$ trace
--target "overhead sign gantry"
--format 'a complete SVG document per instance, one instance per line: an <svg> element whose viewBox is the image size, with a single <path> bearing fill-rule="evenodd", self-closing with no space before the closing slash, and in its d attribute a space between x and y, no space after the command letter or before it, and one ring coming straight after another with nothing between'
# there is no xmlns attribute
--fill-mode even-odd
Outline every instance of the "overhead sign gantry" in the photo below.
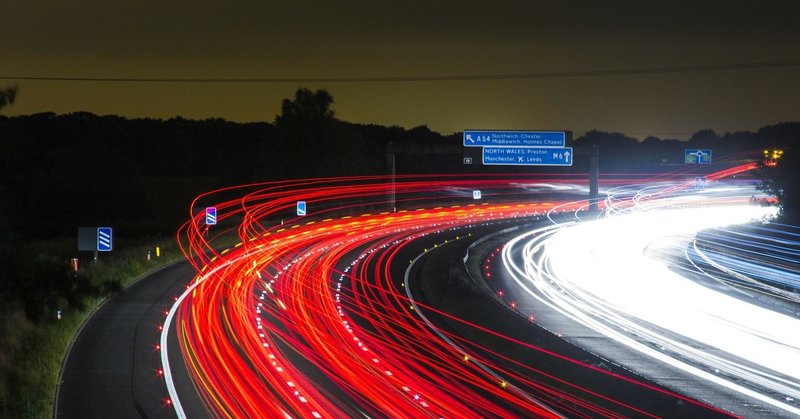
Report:
<svg viewBox="0 0 800 419"><path fill-rule="evenodd" d="M572 166L574 153L572 147L566 147L567 136L565 131L503 131L481 130L464 130L463 135L463 147L482 147L482 165L513 165L536 166Z"/></svg>

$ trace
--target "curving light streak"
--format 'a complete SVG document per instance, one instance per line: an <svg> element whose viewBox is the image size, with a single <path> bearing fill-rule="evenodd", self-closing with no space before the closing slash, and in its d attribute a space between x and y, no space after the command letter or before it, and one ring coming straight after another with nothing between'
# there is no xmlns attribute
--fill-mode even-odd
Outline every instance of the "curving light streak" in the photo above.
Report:
<svg viewBox="0 0 800 419"><path fill-rule="evenodd" d="M612 189L607 200L608 217L600 220L559 225L526 233L510 241L503 251L503 261L516 283L535 299L610 338L659 360L793 414L800 414L800 408L794 403L800 395L800 320L696 283L685 269L676 264L675 255L684 253L698 231L740 224L774 215L775 208L747 204L752 191L738 187L704 191L700 194L676 194L682 189L665 185L640 187L632 186ZM763 278L747 276L765 266L754 266L754 258L746 268L716 253L701 254L700 258L733 278L750 283L762 283ZM777 269L765 270L776 282L776 277L797 278L797 274Z"/></svg>
<svg viewBox="0 0 800 419"><path fill-rule="evenodd" d="M184 416L178 390L173 385L168 333L175 333L184 364L204 406L211 416L235 417L453 416L511 417L520 415L590 417L653 416L657 415L613 399L597 389L586 389L509 358L498 364L500 355L447 331L438 330L419 315L421 305L412 303L401 279L410 258L407 247L435 236L449 237L440 246L469 237L470 228L547 214L578 212L586 202L541 202L519 186L560 189L575 182L572 178L522 179L491 176L478 179L407 177L391 187L399 204L416 209L393 212L373 211L388 204L389 178L345 178L261 184L219 191L238 194L239 198L216 203L219 226L229 225L238 232L239 244L221 251L214 247L216 230L206 231L201 212L194 210L179 236L188 260L196 266L199 274L171 308L161 340L163 370L172 404L179 416ZM454 190L480 189L500 202L484 203L464 202ZM292 214L296 200L307 200L312 217L300 218ZM214 195L199 197L191 207L196 208ZM608 374L585 364L587 373ZM511 344L523 344L500 336Z"/></svg>
<svg viewBox="0 0 800 419"><path fill-rule="evenodd" d="M702 262L727 275L720 278L724 281L751 292L772 296L795 303L800 303L800 294L796 291L800 290L800 242L796 227L781 224L780 229L757 227L745 230L739 229L720 229L705 234L695 241L692 249Z"/></svg>

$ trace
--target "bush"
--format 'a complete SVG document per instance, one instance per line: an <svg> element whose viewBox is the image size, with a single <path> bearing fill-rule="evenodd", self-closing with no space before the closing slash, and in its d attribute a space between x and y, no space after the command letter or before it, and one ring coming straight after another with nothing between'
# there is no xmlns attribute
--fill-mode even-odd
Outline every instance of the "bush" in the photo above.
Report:
<svg viewBox="0 0 800 419"><path fill-rule="evenodd" d="M171 240L148 240L168 244L162 248L162 258L147 261L146 252L153 249L151 245L126 246L102 257L98 263L84 263L76 274L69 268L69 256L61 257L53 254L73 255L74 244L69 241L54 243L38 243L14 250L4 249L2 267L9 276L0 289L0 300L3 304L0 310L0 417L27 418L44 418L52 416L54 395L61 367L67 348L82 323L94 307L148 271L181 258L181 253ZM62 319L57 320L56 310L62 310Z"/></svg>

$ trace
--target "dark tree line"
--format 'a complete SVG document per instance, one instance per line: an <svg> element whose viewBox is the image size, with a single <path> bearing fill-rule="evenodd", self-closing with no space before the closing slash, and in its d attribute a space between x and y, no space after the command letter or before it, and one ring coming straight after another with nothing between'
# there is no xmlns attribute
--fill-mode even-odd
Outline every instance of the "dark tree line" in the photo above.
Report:
<svg viewBox="0 0 800 419"><path fill-rule="evenodd" d="M461 145L461 134L443 136L423 126L411 129L349 123L335 118L332 96L328 92L299 89L293 99L286 99L273 123L236 123L220 119L188 120L179 117L166 120L125 118L117 116L100 116L83 112L61 115L50 113L0 118L0 212L0 226L7 239L45 237L73 234L78 226L113 225L139 235L174 230L186 217L187 205L196 194L221 186L279 179L386 173L386 152L388 143L442 144ZM572 142L576 149L599 146L601 172L651 172L682 164L685 148L712 148L715 157L756 155L765 147L792 147L800 137L800 123L786 123L762 128L757 132L737 132L720 135L711 130L698 131L687 141L649 137L641 141L623 134L591 131ZM464 166L459 155L397 155L397 171L403 173L471 172L480 171L587 171L587 159L577 158L574 167L568 169Z"/></svg>
<svg viewBox="0 0 800 419"><path fill-rule="evenodd" d="M100 116L83 112L61 115L46 113L13 117L0 117L0 200L0 225L3 231L27 238L71 234L81 225L113 224L141 234L170 231L186 218L186 205L197 194L217 187L241 183L296 178L386 173L386 151L388 143L445 144L460 145L460 134L443 136L423 126L411 129L347 123L334 117L332 96L328 92L299 89L293 99L286 99L273 123L236 123L220 119L192 120L177 118L166 120L125 118L117 116ZM800 123L787 123L762 128L757 132L737 132L720 135L711 130L700 130L687 141L649 137L641 141L623 134L591 131L572 142L576 149L599 146L601 172L637 172L659 170L683 163L684 148L711 148L715 157L755 154L768 147L792 147L800 137ZM587 159L577 158L573 168L563 169L465 166L458 155L398 155L397 170L402 173L422 173L480 171L586 171ZM4 97L13 101L16 89Z"/></svg>
<svg viewBox="0 0 800 419"><path fill-rule="evenodd" d="M111 225L123 237L143 237L156 234L170 234L187 218L189 202L199 194L221 186L286 179L387 173L387 148L389 144L448 144L459 150L461 134L443 136L423 126L410 129L351 123L337 119L332 108L334 101L329 92L298 89L294 98L282 101L281 112L272 123L236 123L220 119L188 120L178 117L167 120L133 119L80 112L63 115L48 113L12 117L0 116L0 262L5 274L30 279L30 266L38 265L40 279L52 276L53 292L37 295L43 284L27 281L2 281L1 294L30 292L29 299L54 299L78 291L59 288L66 271L63 260L45 255L16 255L17 244L53 237L74 237L79 226ZM700 130L687 141L649 137L642 141L617 133L590 131L572 143L576 150L599 146L601 173L671 171L683 163L685 148L712 148L715 158L725 156L752 157L765 148L784 147L786 159L777 166L762 168L766 190L779 196L788 215L797 214L797 160L800 153L800 123L786 123L762 128L758 131L718 134L711 130ZM587 172L588 158L577 158L572 168L489 167L463 164L461 155L396 155L397 173L517 172ZM17 88L2 90L3 106L14 102ZM85 292L106 292L87 285Z"/></svg>
<svg viewBox="0 0 800 419"><path fill-rule="evenodd" d="M765 148L781 147L785 148L800 143L800 123L784 123L762 128L756 132L747 131L719 134L709 129L700 130L685 141L674 139L662 139L651 136L641 141L620 133L610 133L599 131L591 131L574 141L574 147L587 147L596 144L600 150L600 172L637 172L653 170L658 166L668 169L670 165L679 165L684 163L684 150L689 149L712 149L714 161L722 158L731 159L756 159Z"/></svg>

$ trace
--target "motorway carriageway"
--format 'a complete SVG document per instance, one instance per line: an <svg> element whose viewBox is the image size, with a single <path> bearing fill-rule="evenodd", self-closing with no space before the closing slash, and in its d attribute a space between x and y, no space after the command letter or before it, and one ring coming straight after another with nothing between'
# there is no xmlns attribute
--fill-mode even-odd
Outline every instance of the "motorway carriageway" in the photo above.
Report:
<svg viewBox="0 0 800 419"><path fill-rule="evenodd" d="M416 314L407 296L398 288L402 282L392 270L393 262L408 244L448 230L460 241L473 227L496 222L542 216L557 204L530 199L534 189L542 196L562 194L573 189L585 190L569 179L521 179L516 175L511 179L498 176L473 179L402 179L391 187L384 178L348 178L254 185L242 190L228 189L241 197L214 203L212 194L198 198L193 209L212 199L222 225L227 217L241 240L238 245L223 252L214 251L214 233L206 232L202 212L197 210L181 232L188 259L194 261L198 275L170 312L160 344L177 348L209 415L330 417L361 413L382 416L518 415L520 411L541 416L622 416L637 408L610 399L603 403L588 402L580 396L518 376L509 382L488 362L464 362L481 355L460 353L442 339ZM337 216L369 206L386 206L390 188L401 206L447 201L450 206L428 206L418 209ZM161 351L171 404L180 417L186 412L172 380L172 351ZM300 355L337 390L311 380L290 358ZM315 218L287 217L297 200L305 200ZM571 204L558 204L562 211L575 211L588 205L577 199ZM491 202L464 202L476 188Z"/></svg>

